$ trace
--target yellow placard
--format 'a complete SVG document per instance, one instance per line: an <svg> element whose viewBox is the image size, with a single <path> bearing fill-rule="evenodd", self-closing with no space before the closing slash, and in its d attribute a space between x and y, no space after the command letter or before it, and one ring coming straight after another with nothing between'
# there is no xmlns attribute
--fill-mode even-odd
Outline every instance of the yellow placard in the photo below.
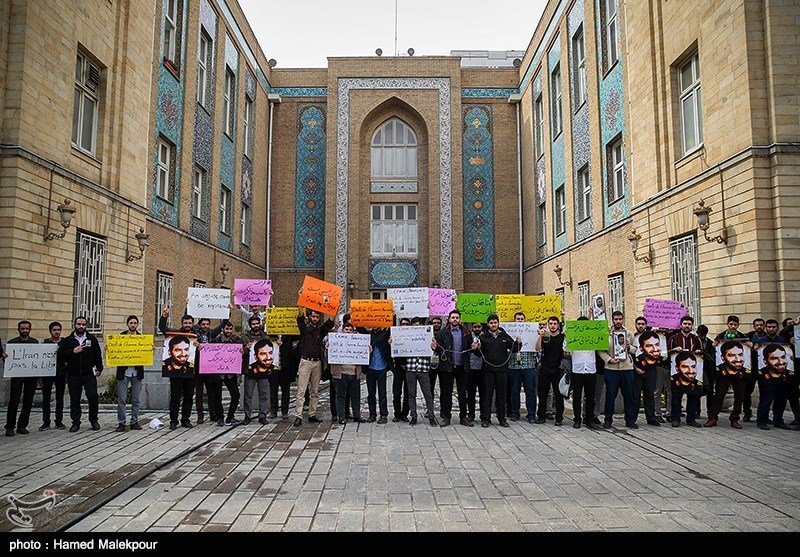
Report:
<svg viewBox="0 0 800 557"><path fill-rule="evenodd" d="M351 323L357 327L366 327L387 328L393 325L393 300L351 300L350 305L350 317Z"/></svg>
<svg viewBox="0 0 800 557"><path fill-rule="evenodd" d="M562 310L561 297L557 294L549 295L525 296L522 301L522 310L525 314L527 322L546 322L549 317L554 316L561 319Z"/></svg>
<svg viewBox="0 0 800 557"><path fill-rule="evenodd" d="M265 329L268 334L276 335L280 334L291 335L299 335L300 333L297 324L298 309L295 307L272 307L266 308L265 325Z"/></svg>
<svg viewBox="0 0 800 557"><path fill-rule="evenodd" d="M495 296L496 312L501 322L509 322L514 321L514 314L517 312L522 310L522 303L524 296L521 294L498 294Z"/></svg>
<svg viewBox="0 0 800 557"><path fill-rule="evenodd" d="M108 367L125 366L152 366L154 361L153 335L121 334L111 334L106 335L105 364Z"/></svg>

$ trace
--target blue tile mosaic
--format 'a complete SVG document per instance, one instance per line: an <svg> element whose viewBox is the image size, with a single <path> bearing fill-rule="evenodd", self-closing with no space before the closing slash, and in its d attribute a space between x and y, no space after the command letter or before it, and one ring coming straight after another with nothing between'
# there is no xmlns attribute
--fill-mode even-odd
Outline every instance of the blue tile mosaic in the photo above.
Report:
<svg viewBox="0 0 800 557"><path fill-rule="evenodd" d="M299 103L297 107L297 143L295 201L295 236L294 240L295 266L299 268L324 268L325 238L326 149L326 104Z"/></svg>
<svg viewBox="0 0 800 557"><path fill-rule="evenodd" d="M374 289L409 287L418 287L418 259L380 259L370 258L369 263L369 288Z"/></svg>
<svg viewBox="0 0 800 557"><path fill-rule="evenodd" d="M537 207L546 201L547 195L546 157L542 155L537 162L535 175L536 179L536 203ZM538 222L536 222L537 238L537 257L541 259L547 256L547 245L546 238L542 238L540 233L541 229Z"/></svg>
<svg viewBox="0 0 800 557"><path fill-rule="evenodd" d="M462 88L461 94L462 98L507 98L518 91L514 88Z"/></svg>
<svg viewBox="0 0 800 557"><path fill-rule="evenodd" d="M256 75L259 81L268 92L272 92L265 75L257 62L254 54L248 43L245 39L238 24L234 18L227 4L227 0L218 0L217 4L220 8L224 17L242 49L245 56L250 64L251 67L255 69Z"/></svg>
<svg viewBox="0 0 800 557"><path fill-rule="evenodd" d="M231 192L231 205L228 209L228 218L231 225L231 230L235 229L232 217L237 214L236 209L235 166L236 156L235 139L237 131L238 111L239 102L238 95L234 94L232 100L234 117L232 123L232 136L223 133L221 140L220 175L220 187L226 186ZM225 73L229 70L234 74L233 90L238 93L238 83L239 53L232 38L226 34L225 39L225 72L220 72L220 79L224 79ZM232 251L232 237L222 232L221 220L218 216L220 226L218 232L218 246L228 251Z"/></svg>
<svg viewBox="0 0 800 557"><path fill-rule="evenodd" d="M572 119L572 138L572 172L573 194L573 219L575 230L574 242L577 242L591 235L593 229L591 216L581 221L578 220L578 208L583 202L581 194L581 186L578 180L578 171L590 163L590 149L589 108L592 99L587 98L586 102L578 108L577 112L571 109ZM568 15L568 31L569 37L574 37L579 28L583 27L584 19L584 0L576 0ZM578 85L574 72L570 72L570 81L573 100L577 98L577 89ZM570 60L575 60L574 43L571 39L568 46Z"/></svg>
<svg viewBox="0 0 800 557"><path fill-rule="evenodd" d="M253 202L253 163L247 157L242 156L242 176L241 199L242 204L252 208ZM247 237L252 239L252 210L248 211L246 222L243 224L247 232ZM239 255L248 260L250 256L250 247L242 242L242 238L240 238L239 251Z"/></svg>
<svg viewBox="0 0 800 557"><path fill-rule="evenodd" d="M490 269L495 267L494 221L494 199L495 189L493 169L494 162L492 120L492 107L488 105L467 105L462 108L463 137L462 141L463 181L463 194L464 206L463 210L464 264L465 269Z"/></svg>
<svg viewBox="0 0 800 557"><path fill-rule="evenodd" d="M271 89L271 92L279 94L283 97L327 97L327 88L323 87L277 87Z"/></svg>
<svg viewBox="0 0 800 557"><path fill-rule="evenodd" d="M565 152L563 124L562 125L562 131L557 137L553 138L551 149L551 170L552 200L554 212L558 209L555 201L555 190L563 184L565 184ZM561 61L561 54L560 35L556 35L554 41L548 54L548 71L552 73L555 68ZM552 224L553 236L554 237L553 246L554 253L565 249L567 245L567 233L556 235L555 230L556 219L554 215ZM562 88L564 82L566 65L561 64L561 70ZM565 101L562 96L562 112L563 114ZM568 223L565 223L565 231L568 226Z"/></svg>
<svg viewBox="0 0 800 557"><path fill-rule="evenodd" d="M417 193L418 189L418 184L416 181L410 182L376 182L374 181L370 183L370 193Z"/></svg>
<svg viewBox="0 0 800 557"><path fill-rule="evenodd" d="M546 31L535 53L532 58L518 89L518 93L523 93L531 81L532 76L536 70L544 52L546 45L550 44L550 39L557 30L560 22L561 16L569 0L561 0L551 18Z"/></svg>
<svg viewBox="0 0 800 557"><path fill-rule="evenodd" d="M246 68L245 73L245 93L249 99L255 101L256 97L256 84L254 76L252 72L249 68Z"/></svg>

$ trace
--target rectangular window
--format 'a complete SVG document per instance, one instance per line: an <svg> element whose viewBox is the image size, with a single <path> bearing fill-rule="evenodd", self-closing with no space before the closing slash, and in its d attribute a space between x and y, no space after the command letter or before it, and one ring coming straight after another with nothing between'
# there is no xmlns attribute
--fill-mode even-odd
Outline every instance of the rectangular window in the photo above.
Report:
<svg viewBox="0 0 800 557"><path fill-rule="evenodd" d="M222 233L231 236L231 221L230 217L231 203L231 192L227 187L223 186L221 190L219 213L219 228Z"/></svg>
<svg viewBox="0 0 800 557"><path fill-rule="evenodd" d="M178 18L178 5L180 0L167 0L164 15L164 24L163 47L162 54L163 58L175 63L177 56L178 33L180 28Z"/></svg>
<svg viewBox="0 0 800 557"><path fill-rule="evenodd" d="M609 203L615 202L624 196L625 192L625 174L622 139L620 138L611 143L608 148L608 155L610 166L610 175L608 179L609 189Z"/></svg>
<svg viewBox="0 0 800 557"><path fill-rule="evenodd" d="M579 223L587 219L591 216L591 185L588 164L578 171L576 188L577 188L577 216Z"/></svg>
<svg viewBox="0 0 800 557"><path fill-rule="evenodd" d="M614 275L608 276L607 283L608 295L607 308L610 312L619 311L624 314L624 273L620 273Z"/></svg>
<svg viewBox="0 0 800 557"><path fill-rule="evenodd" d="M204 288L206 287L206 283L207 282L196 279L194 279L193 282L193 287L198 288Z"/></svg>
<svg viewBox="0 0 800 557"><path fill-rule="evenodd" d="M556 189L555 196L555 233L557 237L566 231L566 204L565 187L563 184L558 188Z"/></svg>
<svg viewBox="0 0 800 557"><path fill-rule="evenodd" d="M380 205L376 204L371 206L371 256L416 256L418 252L417 205Z"/></svg>
<svg viewBox="0 0 800 557"><path fill-rule="evenodd" d="M157 151L156 193L159 198L172 203L174 199L174 176L173 171L174 151L174 147L163 139L159 138L156 145Z"/></svg>
<svg viewBox="0 0 800 557"><path fill-rule="evenodd" d="M585 317L590 317L589 309L590 305L589 282L578 283L578 317L587 316Z"/></svg>
<svg viewBox="0 0 800 557"><path fill-rule="evenodd" d="M554 141L562 131L563 123L562 108L561 104L562 100L562 92L560 68L560 64L557 64L551 75L551 95L552 103L551 112L553 139Z"/></svg>
<svg viewBox="0 0 800 557"><path fill-rule="evenodd" d="M250 245L250 229L249 225L250 215L250 207L242 202L241 209L241 243L245 245Z"/></svg>
<svg viewBox="0 0 800 557"><path fill-rule="evenodd" d="M582 106L587 99L587 79L585 49L585 42L582 24L573 37L573 60L575 92L575 110Z"/></svg>
<svg viewBox="0 0 800 557"><path fill-rule="evenodd" d="M699 273L697 250L697 237L692 234L687 236L670 241L670 272L672 300L683 302L686 308L687 314L693 316L696 323L700 323L700 296Z"/></svg>
<svg viewBox="0 0 800 557"><path fill-rule="evenodd" d="M95 156L96 148L98 124L98 108L99 102L98 97L100 85L100 68L94 64L82 53L78 51L76 63L72 130L72 144L79 149Z"/></svg>
<svg viewBox="0 0 800 557"><path fill-rule="evenodd" d="M206 172L202 169L195 166L192 187L192 216L199 219L202 219L202 212L204 200L204 192L206 185Z"/></svg>
<svg viewBox="0 0 800 557"><path fill-rule="evenodd" d="M605 69L608 70L617 62L619 57L618 50L618 0L602 0L603 4L605 20L604 42L605 52Z"/></svg>
<svg viewBox="0 0 800 557"><path fill-rule="evenodd" d="M229 138L233 138L234 119L235 109L235 77L230 68L226 67L224 86L223 103L223 131Z"/></svg>
<svg viewBox="0 0 800 557"><path fill-rule="evenodd" d="M159 333L157 326L159 320L165 307L169 307L171 309L169 317L167 319L167 327L171 327L173 314L172 308L174 276L157 270L156 308L156 334Z"/></svg>
<svg viewBox="0 0 800 557"><path fill-rule="evenodd" d="M247 97L245 99L243 127L244 127L244 143L245 155L252 160L253 155L254 133L255 114L254 113L254 101Z"/></svg>
<svg viewBox="0 0 800 557"><path fill-rule="evenodd" d="M701 92L698 54L694 53L678 70L680 98L680 115L682 152L685 154L699 147L703 141L702 129Z"/></svg>
<svg viewBox="0 0 800 557"><path fill-rule="evenodd" d="M539 247L546 245L547 233L546 204L544 201L537 206L537 238Z"/></svg>
<svg viewBox="0 0 800 557"><path fill-rule="evenodd" d="M77 238L73 304L73 319L80 316L87 318L87 330L92 333L102 333L103 325L104 287L107 241L101 238L78 230Z"/></svg>
<svg viewBox="0 0 800 557"><path fill-rule="evenodd" d="M543 106L543 101L541 93L535 100L534 108L535 128L535 153L537 160L543 155L544 133Z"/></svg>
<svg viewBox="0 0 800 557"><path fill-rule="evenodd" d="M210 77L212 69L212 40L201 27L198 55L197 88L197 99L198 103L205 107L208 107L209 94L210 88Z"/></svg>

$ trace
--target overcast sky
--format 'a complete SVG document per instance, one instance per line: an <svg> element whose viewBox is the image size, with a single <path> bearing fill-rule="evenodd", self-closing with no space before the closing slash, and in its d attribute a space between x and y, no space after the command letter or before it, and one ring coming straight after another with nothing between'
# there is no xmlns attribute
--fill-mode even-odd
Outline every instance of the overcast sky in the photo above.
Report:
<svg viewBox="0 0 800 557"><path fill-rule="evenodd" d="M276 58L279 68L327 67L327 56L373 56L376 48L382 48L385 57L395 52L395 0L238 0L267 58ZM397 50L404 54L412 46L416 55L448 55L451 50L526 50L547 0L397 0Z"/></svg>

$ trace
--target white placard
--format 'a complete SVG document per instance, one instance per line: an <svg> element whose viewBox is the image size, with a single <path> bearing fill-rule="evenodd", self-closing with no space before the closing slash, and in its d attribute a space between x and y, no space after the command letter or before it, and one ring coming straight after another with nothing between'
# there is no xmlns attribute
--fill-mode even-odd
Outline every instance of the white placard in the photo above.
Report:
<svg viewBox="0 0 800 557"><path fill-rule="evenodd" d="M57 344L12 343L5 346L8 357L5 361L4 378L22 377L40 377L56 375L56 356L58 348Z"/></svg>
<svg viewBox="0 0 800 557"><path fill-rule="evenodd" d="M230 319L230 307L231 291L227 289L201 288L189 287L188 293L187 313L195 318L226 319Z"/></svg>
<svg viewBox="0 0 800 557"><path fill-rule="evenodd" d="M362 365L368 365L370 356L370 335L366 334L338 333L330 333L328 336L328 364L335 364Z"/></svg>
<svg viewBox="0 0 800 557"><path fill-rule="evenodd" d="M531 352L535 351L535 346L539 336L538 324L531 322L501 322L500 327L513 339L521 338L523 342L520 351L525 352Z"/></svg>
<svg viewBox="0 0 800 557"><path fill-rule="evenodd" d="M393 308L398 321L404 317L429 317L428 287L423 288L391 288L387 289L387 299L393 300Z"/></svg>
<svg viewBox="0 0 800 557"><path fill-rule="evenodd" d="M431 345L433 338L433 330L432 326L396 326L391 328L391 345L392 357L427 356L431 356L433 352Z"/></svg>

